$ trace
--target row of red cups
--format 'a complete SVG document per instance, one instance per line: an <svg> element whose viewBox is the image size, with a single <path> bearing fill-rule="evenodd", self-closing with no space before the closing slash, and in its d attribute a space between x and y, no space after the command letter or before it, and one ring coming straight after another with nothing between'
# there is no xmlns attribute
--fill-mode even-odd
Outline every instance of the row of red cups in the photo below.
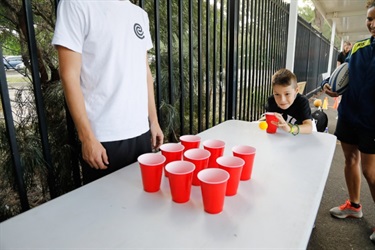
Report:
<svg viewBox="0 0 375 250"><path fill-rule="evenodd" d="M146 192L155 192L159 190L163 168L166 176L169 177L169 181L173 202L182 203L189 201L190 195L191 185L197 186L201 186L204 210L209 213L219 213L223 210L224 196L231 196L236 195L240 180L250 180L256 148L244 145L236 146L232 148L233 156L223 156L225 142L220 140L207 140L203 142L203 148L199 148L200 144L200 136L186 135L180 138L181 144L177 143L170 143L164 144L160 147L162 154L158 154L150 153L142 155L138 159L141 169L143 186Z"/></svg>

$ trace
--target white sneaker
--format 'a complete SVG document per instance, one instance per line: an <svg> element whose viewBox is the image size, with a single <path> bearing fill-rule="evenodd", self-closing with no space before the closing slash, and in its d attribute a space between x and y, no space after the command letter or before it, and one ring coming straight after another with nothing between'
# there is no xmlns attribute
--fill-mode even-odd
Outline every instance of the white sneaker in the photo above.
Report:
<svg viewBox="0 0 375 250"><path fill-rule="evenodd" d="M370 236L370 240L374 242L375 242L375 228L373 232Z"/></svg>
<svg viewBox="0 0 375 250"><path fill-rule="evenodd" d="M363 216L362 209L362 205L358 208L351 206L351 203L348 199L343 205L336 207L332 208L330 211L331 215L337 218L343 219L349 217L357 218L361 218Z"/></svg>

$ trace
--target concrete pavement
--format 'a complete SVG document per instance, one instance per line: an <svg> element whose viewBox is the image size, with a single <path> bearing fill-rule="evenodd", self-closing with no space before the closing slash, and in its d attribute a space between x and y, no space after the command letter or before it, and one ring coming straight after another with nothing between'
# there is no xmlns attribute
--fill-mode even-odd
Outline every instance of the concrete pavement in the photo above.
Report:
<svg viewBox="0 0 375 250"><path fill-rule="evenodd" d="M361 203L363 207L363 218L359 219L350 218L344 219L338 219L331 217L329 210L333 207L340 205L348 198L344 175L344 156L339 141L338 141L327 181L316 220L315 227L312 232L307 250L324 249L337 249L344 250L348 249L359 250L375 249L375 245L368 239L372 232L372 228L375 228L375 205L373 201L366 181L363 176L361 188ZM328 109L323 111L328 115L329 121L328 125L329 133L334 133L337 120L337 111L334 107L334 99L323 93L318 93L309 100L313 111L317 109L313 106L313 102L317 97L323 101L325 97L328 97Z"/></svg>

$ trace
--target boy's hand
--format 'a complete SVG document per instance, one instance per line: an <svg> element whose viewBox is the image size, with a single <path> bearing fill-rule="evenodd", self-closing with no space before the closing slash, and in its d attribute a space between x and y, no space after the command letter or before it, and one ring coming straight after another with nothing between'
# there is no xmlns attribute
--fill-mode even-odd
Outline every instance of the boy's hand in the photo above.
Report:
<svg viewBox="0 0 375 250"><path fill-rule="evenodd" d="M284 130L284 131L289 133L290 132L290 128L289 124L285 121L281 114L275 112L275 116L278 118L278 122L273 122L275 125Z"/></svg>

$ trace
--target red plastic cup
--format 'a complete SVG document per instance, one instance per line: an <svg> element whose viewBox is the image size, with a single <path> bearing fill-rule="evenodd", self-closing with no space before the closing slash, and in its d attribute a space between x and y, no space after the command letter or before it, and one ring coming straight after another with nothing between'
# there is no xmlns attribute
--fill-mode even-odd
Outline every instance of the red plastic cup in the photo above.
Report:
<svg viewBox="0 0 375 250"><path fill-rule="evenodd" d="M170 189L171 190L172 200L177 203L184 203L190 200L190 196L192 183L192 179L195 166L193 163L186 161L174 161L169 163L165 166L165 170L168 172Z"/></svg>
<svg viewBox="0 0 375 250"><path fill-rule="evenodd" d="M245 163L246 162L242 159L238 157L234 156L222 156L217 158L217 162L220 168L228 172L230 176L228 180L226 191L226 196L232 196L237 194L237 192L243 167Z"/></svg>
<svg viewBox="0 0 375 250"><path fill-rule="evenodd" d="M164 165L166 159L164 155L152 153L145 153L138 157L138 161L140 166L144 191L149 192L156 192L160 190L161 179Z"/></svg>
<svg viewBox="0 0 375 250"><path fill-rule="evenodd" d="M207 213L216 214L222 212L224 206L224 202L227 184L229 177L229 173L222 169L216 168L211 168L202 170L198 173L198 177L201 182L201 189L204 209Z"/></svg>
<svg viewBox="0 0 375 250"><path fill-rule="evenodd" d="M168 143L161 145L160 148L162 155L164 155L166 158L165 166L169 163L174 161L178 161L182 160L183 154L184 146L178 143ZM164 171L165 176L168 177L168 172L166 171Z"/></svg>
<svg viewBox="0 0 375 250"><path fill-rule="evenodd" d="M199 148L200 145L201 137L200 137L196 135L184 135L179 138L182 145L185 147L184 152L190 149L197 148Z"/></svg>
<svg viewBox="0 0 375 250"><path fill-rule="evenodd" d="M253 164L255 156L256 150L254 147L245 145L240 145L233 147L232 150L233 155L242 159L246 162L245 163L243 167L240 180L247 180L251 179L252 172L253 168Z"/></svg>
<svg viewBox="0 0 375 250"><path fill-rule="evenodd" d="M277 127L278 126L273 123L274 122L278 122L278 118L276 117L274 113L270 112L268 112L264 115L266 116L266 121L268 126L266 131L268 132L266 133L272 133L270 134L276 133Z"/></svg>
<svg viewBox="0 0 375 250"><path fill-rule="evenodd" d="M216 161L217 158L223 155L225 146L225 142L221 140L207 140L203 142L203 145L204 149L208 150L211 154L208 165L208 168L213 168L218 167L218 165Z"/></svg>
<svg viewBox="0 0 375 250"><path fill-rule="evenodd" d="M192 185L196 186L200 186L200 182L197 176L200 171L206 168L207 168L210 155L210 152L204 149L196 148L194 149L190 149L185 152L183 156L184 160L188 161L194 164L195 165L195 169L193 175Z"/></svg>

